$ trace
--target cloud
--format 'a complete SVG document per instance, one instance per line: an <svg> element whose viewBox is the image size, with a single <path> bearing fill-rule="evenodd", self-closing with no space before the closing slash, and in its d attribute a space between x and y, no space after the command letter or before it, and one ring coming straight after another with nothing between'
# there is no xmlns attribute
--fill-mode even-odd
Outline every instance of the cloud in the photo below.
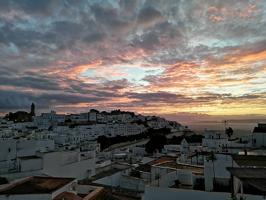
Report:
<svg viewBox="0 0 266 200"><path fill-rule="evenodd" d="M145 7L141 9L138 16L138 23L143 26L146 27L152 26L158 23L163 21L164 19L161 13L156 9L152 7Z"/></svg>
<svg viewBox="0 0 266 200"><path fill-rule="evenodd" d="M55 107L60 105L61 106L65 106L75 104L98 102L103 101L104 97L87 96L78 94L64 93L58 93L54 94L50 93L44 93L38 94L30 92L22 92L14 91L0 90L0 94L2 98L0 100L0 111L4 111L7 109L23 109L28 108L31 103L35 102L39 108L48 108L51 106Z"/></svg>
<svg viewBox="0 0 266 200"><path fill-rule="evenodd" d="M91 106L101 109L122 108L147 113L156 113L164 115L180 112L214 115L231 114L266 114L265 100L266 44L265 46L266 3L262 1L235 0L234 4L229 0L220 1L202 0L181 1L171 0L167 1L139 0L132 1L122 0L99 1L45 0L36 1L26 0L12 0L8 1L0 0L0 73L1 111L27 108L29 103L35 101L46 108L53 104L62 112L77 109L81 110Z"/></svg>
<svg viewBox="0 0 266 200"><path fill-rule="evenodd" d="M24 0L11 0L10 6L13 6L19 8L17 9L21 9L27 13L32 14L49 14L49 13L53 7L53 6L56 1L50 0L40 0L37 2L38 1Z"/></svg>

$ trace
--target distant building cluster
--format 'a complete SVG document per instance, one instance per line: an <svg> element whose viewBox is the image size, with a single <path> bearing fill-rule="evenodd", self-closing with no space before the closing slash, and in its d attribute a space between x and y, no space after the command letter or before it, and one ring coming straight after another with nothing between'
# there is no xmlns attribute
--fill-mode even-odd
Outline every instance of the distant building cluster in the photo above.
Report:
<svg viewBox="0 0 266 200"><path fill-rule="evenodd" d="M101 112L93 109L85 113L63 115L53 111L36 116L34 103L29 113L25 112L10 113L4 118L0 119L0 199L37 199L57 200L74 199L84 200L107 199L131 199L156 200L166 199L170 200L179 199L262 199L266 193L265 187L266 183L266 123L259 123L249 135L241 136L234 136L232 128L227 128L223 131L211 130L206 129L201 135L194 132L178 123L154 116L148 116L117 110L109 112ZM102 149L99 139L110 146ZM149 151L146 149L149 143Z"/></svg>

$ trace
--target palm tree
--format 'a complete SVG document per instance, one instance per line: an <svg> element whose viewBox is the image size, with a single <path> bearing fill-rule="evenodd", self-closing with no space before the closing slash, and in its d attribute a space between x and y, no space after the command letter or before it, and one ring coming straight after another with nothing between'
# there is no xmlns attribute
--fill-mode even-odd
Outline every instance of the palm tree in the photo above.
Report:
<svg viewBox="0 0 266 200"><path fill-rule="evenodd" d="M232 136L234 131L233 130L230 126L229 128L226 128L226 134L227 134L230 139L231 137Z"/></svg>

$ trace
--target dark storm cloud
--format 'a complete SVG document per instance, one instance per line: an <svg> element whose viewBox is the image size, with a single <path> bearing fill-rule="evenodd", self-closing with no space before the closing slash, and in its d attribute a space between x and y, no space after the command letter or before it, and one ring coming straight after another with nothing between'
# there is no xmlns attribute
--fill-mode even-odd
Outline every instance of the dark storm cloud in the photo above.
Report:
<svg viewBox="0 0 266 200"><path fill-rule="evenodd" d="M5 11L5 12L9 11L10 3L10 1L2 0L0 0L0 10L1 12Z"/></svg>
<svg viewBox="0 0 266 200"><path fill-rule="evenodd" d="M155 21L160 20L164 20L161 18L163 18L162 14L156 9L152 7L144 7L146 8L142 8L139 13L138 18L138 22L141 23L146 24L153 23Z"/></svg>
<svg viewBox="0 0 266 200"><path fill-rule="evenodd" d="M134 40L134 45L135 45L140 48L147 50L153 50L157 47L158 47L159 42L160 44L158 37L154 33L150 33L143 36L144 37L138 38L135 42Z"/></svg>
<svg viewBox="0 0 266 200"><path fill-rule="evenodd" d="M38 106L40 108L48 108L52 105L56 106L58 105L73 104L93 102L99 102L105 100L105 98L95 97L92 96L90 97L82 95L73 94L69 93L59 93L55 94L47 93L37 94L26 92L10 91L4 90L0 90L0 111L5 111L9 109L19 109L28 108L31 103L31 102L35 102Z"/></svg>
<svg viewBox="0 0 266 200"><path fill-rule="evenodd" d="M4 86L12 86L30 88L34 89L49 90L60 90L61 88L59 84L56 80L54 80L49 77L35 76L37 75L33 76L26 75L14 77L12 76L4 76L0 75L0 85Z"/></svg>
<svg viewBox="0 0 266 200"><path fill-rule="evenodd" d="M193 99L184 96L182 95L165 92L158 92L154 93L134 93L128 94L128 97L134 99L135 99L139 102L146 103L148 104L152 102L153 103L161 103L159 102L168 103L182 103L189 102Z"/></svg>
<svg viewBox="0 0 266 200"><path fill-rule="evenodd" d="M23 93L16 91L4 91L0 90L0 110L2 111L6 111L12 109L19 109L29 107L32 101L32 97L25 93Z"/></svg>
<svg viewBox="0 0 266 200"><path fill-rule="evenodd" d="M5 8L14 9L12 8L20 9L27 13L32 14L49 14L49 13L53 7L53 3L57 2L57 0L40 0L36 1L28 0L8 0L9 3L7 3L3 5L7 7Z"/></svg>
<svg viewBox="0 0 266 200"><path fill-rule="evenodd" d="M19 28L15 28L17 27L13 24L10 24L6 23L0 30L0 42L5 43L7 44L11 42L22 48L30 48L34 41L39 40L43 37L40 36L42 36L40 32L35 31L31 30L23 30Z"/></svg>

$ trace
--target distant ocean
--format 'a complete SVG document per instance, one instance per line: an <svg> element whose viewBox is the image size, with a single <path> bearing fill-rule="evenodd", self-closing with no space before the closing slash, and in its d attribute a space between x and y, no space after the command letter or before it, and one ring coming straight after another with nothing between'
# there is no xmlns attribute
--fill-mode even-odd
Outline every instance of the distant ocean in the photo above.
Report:
<svg viewBox="0 0 266 200"><path fill-rule="evenodd" d="M192 130L198 134L202 134L203 133L205 129L212 130L224 130L224 123L222 122L196 122L192 123L184 124L185 125ZM234 129L234 134L235 136L246 135L250 134L253 130L256 125L257 127L257 123L253 122L252 123L244 122L228 122L227 125L227 127L232 127L233 131Z"/></svg>

